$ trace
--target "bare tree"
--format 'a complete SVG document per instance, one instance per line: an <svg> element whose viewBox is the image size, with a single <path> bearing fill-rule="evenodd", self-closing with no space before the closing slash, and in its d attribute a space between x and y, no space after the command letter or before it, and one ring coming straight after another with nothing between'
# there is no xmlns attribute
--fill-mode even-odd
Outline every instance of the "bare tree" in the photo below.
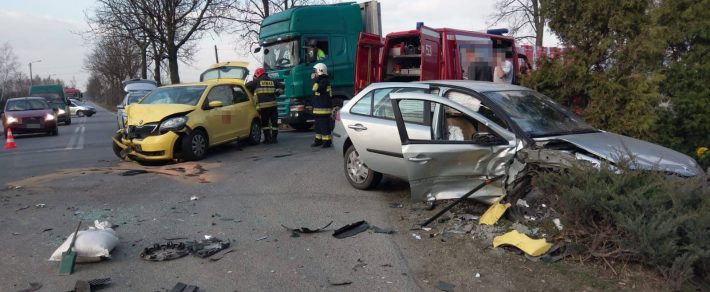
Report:
<svg viewBox="0 0 710 292"><path fill-rule="evenodd" d="M496 13L491 16L491 22L490 26L494 26L505 22L509 27L510 32L517 40L533 40L536 46L543 46L544 29L547 21L542 12L542 8L546 0L498 0L495 5Z"/></svg>
<svg viewBox="0 0 710 292"><path fill-rule="evenodd" d="M103 37L95 46L92 51L86 58L84 64L85 69L92 74L88 81L87 88L91 87L89 94L93 97L95 101L106 106L112 106L118 104L122 95L122 81L136 75L140 68L140 50L136 47L120 38L116 37Z"/></svg>
<svg viewBox="0 0 710 292"><path fill-rule="evenodd" d="M19 63L18 58L15 54L13 49L9 42L5 42L0 48L0 102L6 99L11 91L12 83L20 76L19 71L20 64Z"/></svg>
<svg viewBox="0 0 710 292"><path fill-rule="evenodd" d="M249 51L258 44L259 32L262 21L268 16L288 9L297 6L320 4L326 4L327 0L233 0L228 10L229 13L224 14L223 18L234 22L237 26L231 32L239 34L241 39L240 43L249 46Z"/></svg>

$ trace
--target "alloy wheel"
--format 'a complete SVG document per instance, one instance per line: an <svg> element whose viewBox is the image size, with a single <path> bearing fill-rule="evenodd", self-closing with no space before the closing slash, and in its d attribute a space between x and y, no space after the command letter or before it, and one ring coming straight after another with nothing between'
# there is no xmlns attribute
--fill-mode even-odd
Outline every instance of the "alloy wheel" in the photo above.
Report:
<svg viewBox="0 0 710 292"><path fill-rule="evenodd" d="M359 184L364 182L367 178L369 174L369 169L367 168L359 157L358 151L352 151L348 157L347 163L348 175L352 181Z"/></svg>
<svg viewBox="0 0 710 292"><path fill-rule="evenodd" d="M203 135L197 134L199 135L194 135L192 139L192 150L193 154L197 157L200 157L204 155L206 148L206 141Z"/></svg>

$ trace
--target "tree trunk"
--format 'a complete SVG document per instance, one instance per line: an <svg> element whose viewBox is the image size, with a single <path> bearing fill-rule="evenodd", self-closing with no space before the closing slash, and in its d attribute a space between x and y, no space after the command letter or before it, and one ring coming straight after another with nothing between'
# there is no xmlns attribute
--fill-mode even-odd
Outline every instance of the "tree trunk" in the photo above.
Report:
<svg viewBox="0 0 710 292"><path fill-rule="evenodd" d="M147 79L147 51L148 45L146 42L141 48L141 59L142 57L141 66L141 75L142 79Z"/></svg>
<svg viewBox="0 0 710 292"><path fill-rule="evenodd" d="M168 44L167 51L167 55L169 68L169 72L171 84L176 84L180 83L179 71L178 56L178 48L173 44Z"/></svg>
<svg viewBox="0 0 710 292"><path fill-rule="evenodd" d="M154 73L154 79L156 82L158 87L162 85L161 71L161 67L162 55L164 54L164 50L162 49L158 49L156 45L154 43L153 45L153 54L154 70L153 75Z"/></svg>
<svg viewBox="0 0 710 292"><path fill-rule="evenodd" d="M535 35L535 42L537 47L543 47L543 42L545 23L545 18L542 14L542 0L532 0L533 15L532 15L534 23Z"/></svg>

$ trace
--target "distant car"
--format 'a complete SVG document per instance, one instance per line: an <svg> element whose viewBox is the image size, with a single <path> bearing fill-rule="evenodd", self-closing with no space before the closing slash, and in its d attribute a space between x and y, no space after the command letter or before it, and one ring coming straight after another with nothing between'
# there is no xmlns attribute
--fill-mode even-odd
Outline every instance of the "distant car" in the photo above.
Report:
<svg viewBox="0 0 710 292"><path fill-rule="evenodd" d="M86 105L83 104L79 101L75 99L70 99L70 110L71 114L80 117L86 116L90 117L94 115L96 113L96 109L93 107Z"/></svg>
<svg viewBox="0 0 710 292"><path fill-rule="evenodd" d="M253 144L259 144L261 137L261 129L254 99L244 86L243 79L216 79L203 82L174 85L157 88L138 102L126 106L127 118L125 129L119 129L113 139L113 151L121 159L129 158L142 161L161 160L169 160L180 157L185 160L201 160L207 153L209 147L239 140L245 140Z"/></svg>
<svg viewBox="0 0 710 292"><path fill-rule="evenodd" d="M12 130L13 134L38 133L44 133L55 136L58 135L57 117L57 113L45 99L41 97L21 97L8 99L3 110L2 117L5 138L7 138L8 128Z"/></svg>
<svg viewBox="0 0 710 292"><path fill-rule="evenodd" d="M522 191L530 184L531 169L572 167L583 164L599 167L602 163L613 165L628 160L632 167L643 170L658 171L684 177L702 175L703 171L693 159L676 151L651 143L596 129L562 106L545 96L528 88L508 84L476 81L427 81L414 83L382 83L372 84L358 94L339 111L333 132L335 149L344 157L344 174L352 186L359 189L367 189L376 185L384 174L409 180L412 199L423 201L458 198L480 183L498 175L504 175L505 179L485 187L470 198L490 203L502 195Z"/></svg>
<svg viewBox="0 0 710 292"><path fill-rule="evenodd" d="M145 96L157 87L157 83L152 80L140 79L134 79L123 81L124 91L127 93L121 103L117 105L117 123L118 129L124 128L127 120L125 109L128 105L138 102L141 98Z"/></svg>
<svg viewBox="0 0 710 292"><path fill-rule="evenodd" d="M62 85L58 84L54 84L52 85L35 85L31 86L29 91L29 95L33 97L43 97L50 103L52 108L57 110L57 119L59 123L63 123L66 125L71 125L71 115L69 107L69 102L68 98L64 94L64 90Z"/></svg>

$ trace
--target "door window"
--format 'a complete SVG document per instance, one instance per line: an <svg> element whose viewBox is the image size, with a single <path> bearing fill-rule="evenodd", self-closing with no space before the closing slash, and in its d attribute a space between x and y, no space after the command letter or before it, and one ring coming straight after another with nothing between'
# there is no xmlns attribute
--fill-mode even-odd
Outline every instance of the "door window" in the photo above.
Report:
<svg viewBox="0 0 710 292"><path fill-rule="evenodd" d="M232 89L234 97L234 104L249 101L248 95L246 93L244 89L240 86L233 86Z"/></svg>
<svg viewBox="0 0 710 292"><path fill-rule="evenodd" d="M420 92L424 93L428 91L426 89L418 88L386 88L382 89L376 89L372 95L372 117L394 120L394 114L390 97L391 93ZM404 121L408 122L424 124L424 112L425 102L418 100L405 100L400 103L400 108Z"/></svg>
<svg viewBox="0 0 710 292"><path fill-rule="evenodd" d="M359 100L354 104L350 111L350 113L354 114L370 116L372 112L372 98L373 92L371 91Z"/></svg>
<svg viewBox="0 0 710 292"><path fill-rule="evenodd" d="M305 38L306 57L307 63L312 63L321 61L327 58L329 54L329 44L328 39L324 37L320 37L316 38L312 37L312 38Z"/></svg>
<svg viewBox="0 0 710 292"><path fill-rule="evenodd" d="M491 108L484 103L478 98L470 94L461 92L459 91L451 90L445 93L445 97L460 104L481 115L492 122L495 123L505 129L509 130L507 123L493 112Z"/></svg>
<svg viewBox="0 0 710 292"><path fill-rule="evenodd" d="M223 106L233 105L234 96L232 92L232 86L219 86L213 87L209 93L205 102L206 107L210 102L215 101L221 101Z"/></svg>

